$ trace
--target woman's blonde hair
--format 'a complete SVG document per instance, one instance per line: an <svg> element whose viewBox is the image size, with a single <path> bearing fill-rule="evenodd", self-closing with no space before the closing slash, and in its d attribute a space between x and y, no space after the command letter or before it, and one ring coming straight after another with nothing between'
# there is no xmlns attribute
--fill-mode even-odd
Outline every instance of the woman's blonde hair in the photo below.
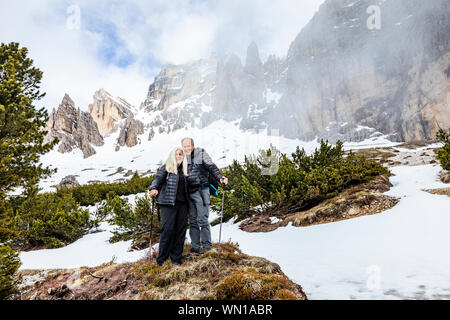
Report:
<svg viewBox="0 0 450 320"><path fill-rule="evenodd" d="M187 159L182 148L177 147L172 150L169 155L167 159L165 164L166 168L166 171L171 173L178 174L178 170L177 169L178 165L176 159L176 151L181 150L183 154L183 158L182 167L184 175L186 176L188 175L187 170Z"/></svg>

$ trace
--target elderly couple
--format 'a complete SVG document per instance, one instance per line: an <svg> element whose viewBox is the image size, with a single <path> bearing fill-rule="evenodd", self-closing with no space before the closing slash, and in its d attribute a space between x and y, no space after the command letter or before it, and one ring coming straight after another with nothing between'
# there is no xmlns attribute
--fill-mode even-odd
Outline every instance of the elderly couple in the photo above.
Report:
<svg viewBox="0 0 450 320"><path fill-rule="evenodd" d="M158 265L162 265L169 257L174 265L180 265L183 251L189 213L190 226L189 233L191 241L190 253L200 253L211 249L211 235L209 221L209 212L210 198L208 177L212 175L221 182L227 184L229 179L221 175L219 168L213 163L210 157L203 148L194 147L194 142L192 138L185 138L181 140L182 148L175 148L170 154L165 164L159 168L150 187L150 196L157 196L157 203L161 209L162 227L160 236L159 251L157 258Z"/></svg>

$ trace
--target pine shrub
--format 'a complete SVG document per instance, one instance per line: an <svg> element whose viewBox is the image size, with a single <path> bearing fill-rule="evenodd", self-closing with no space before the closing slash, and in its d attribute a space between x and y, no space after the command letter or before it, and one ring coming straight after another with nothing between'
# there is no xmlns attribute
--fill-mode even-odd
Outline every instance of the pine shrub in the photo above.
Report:
<svg viewBox="0 0 450 320"><path fill-rule="evenodd" d="M443 169L450 171L450 127L447 132L445 130L441 129L438 131L437 135L437 139L445 144L444 145L444 146L437 151L437 156Z"/></svg>
<svg viewBox="0 0 450 320"><path fill-rule="evenodd" d="M235 216L238 221L261 213L276 212L287 213L304 210L316 205L325 200L335 196L350 186L364 182L382 174L389 175L389 171L379 163L367 159L352 152L346 153L343 149L343 144L339 141L333 146L322 140L319 147L311 155L307 155L304 149L297 147L290 157L277 151L273 146L256 157L245 157L243 164L235 161L224 171L224 175L228 177L229 181L228 185L224 187L225 191L224 222ZM277 169L273 174L263 174L264 167L262 159L265 155L276 155ZM212 208L217 211L221 211L221 197L219 192L219 196L212 199ZM218 220L212 223L216 224Z"/></svg>
<svg viewBox="0 0 450 320"><path fill-rule="evenodd" d="M17 208L13 220L13 228L16 233L16 239L13 241L20 246L25 246L38 247L42 246L49 248L61 247L78 239L88 232L91 228L95 226L95 222L90 219L89 211L80 207L71 194L64 194L46 193L41 195L34 192L21 202Z"/></svg>
<svg viewBox="0 0 450 320"><path fill-rule="evenodd" d="M136 172L130 179L124 182L110 183L100 183L77 186L78 187L58 189L57 193L62 194L69 193L83 206L93 205L106 199L108 193L112 192L118 196L133 194L148 191L152 181L153 181L154 175L150 177L140 177Z"/></svg>
<svg viewBox="0 0 450 320"><path fill-rule="evenodd" d="M158 220L155 204L153 215L153 221L151 218L151 210L152 206L150 197L146 194L145 196L136 198L134 209L127 199L124 199L117 195L109 194L107 198L98 209L102 214L106 216L110 215L109 222L116 225L118 229L113 231L113 237L111 237L110 242L115 242L123 240L137 239L149 231L151 222L155 230L160 227L160 223Z"/></svg>

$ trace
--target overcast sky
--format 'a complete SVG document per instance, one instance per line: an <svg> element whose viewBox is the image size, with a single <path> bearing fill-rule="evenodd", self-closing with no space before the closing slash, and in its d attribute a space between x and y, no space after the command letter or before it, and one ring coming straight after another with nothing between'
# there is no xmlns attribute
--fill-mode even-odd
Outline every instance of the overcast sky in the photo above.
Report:
<svg viewBox="0 0 450 320"><path fill-rule="evenodd" d="M98 88L103 88L115 96L120 96L137 106L145 99L148 87L165 63L181 64L191 60L207 57L213 52L224 54L228 52L236 53L244 60L247 47L253 39L258 45L263 62L270 53L285 57L289 46L301 29L312 17L324 0L221 0L217 1L159 0L138 0L116 1L109 0L83 1L48 0L0 0L0 42L8 43L14 41L29 49L29 55L43 72L42 88L48 95L36 105L51 109L58 106L66 92L75 102L76 106L86 111L94 93Z"/></svg>

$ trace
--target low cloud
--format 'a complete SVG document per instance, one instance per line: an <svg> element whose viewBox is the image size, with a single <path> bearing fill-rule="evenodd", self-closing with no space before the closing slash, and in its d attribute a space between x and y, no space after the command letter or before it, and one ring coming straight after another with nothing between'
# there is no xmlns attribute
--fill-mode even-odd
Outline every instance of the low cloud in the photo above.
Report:
<svg viewBox="0 0 450 320"><path fill-rule="evenodd" d="M160 0L144 1L139 0L121 1L79 1L75 3L57 0L26 1L20 0L11 2L1 1L0 6L0 41L6 43L15 41L28 48L35 65L43 71L42 90L48 93L37 105L50 109L57 106L66 92L71 96L77 106L86 111L95 91L101 87L115 96L120 96L137 106L144 100L149 86L164 63L178 64L209 56L213 51L222 54L232 51L244 59L248 44L253 40L258 44L262 60L272 53L284 57L290 44L303 26L308 22L323 0L304 1L292 0L277 1L261 0L235 1L198 1L178 0L164 1ZM72 6L78 6L80 13L80 28L70 28L74 15L74 10L67 10Z"/></svg>

